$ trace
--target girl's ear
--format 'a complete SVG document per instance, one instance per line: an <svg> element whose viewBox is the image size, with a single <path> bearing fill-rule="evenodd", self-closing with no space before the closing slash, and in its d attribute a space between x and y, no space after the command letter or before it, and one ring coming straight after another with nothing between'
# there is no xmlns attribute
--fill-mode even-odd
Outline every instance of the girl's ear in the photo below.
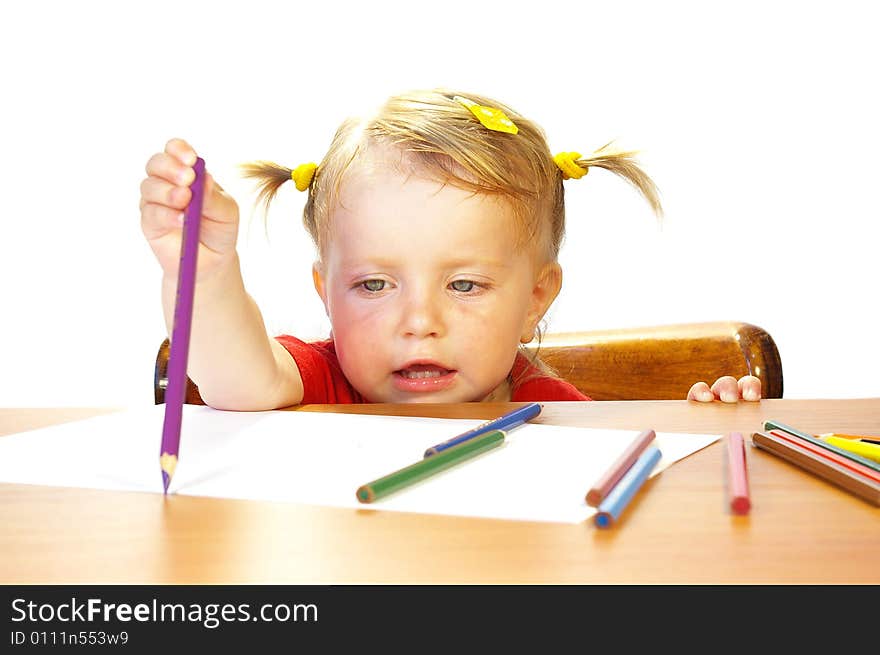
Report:
<svg viewBox="0 0 880 655"><path fill-rule="evenodd" d="M538 324L545 314L559 293L562 285L562 268L556 261L544 265L538 275L529 300L529 307L523 327L523 331L520 339L521 343L530 343L534 338Z"/></svg>
<svg viewBox="0 0 880 655"><path fill-rule="evenodd" d="M313 283L316 291L325 307L325 312L329 317L329 308L327 302L326 292L322 270L322 266L320 260L313 263L312 269Z"/></svg>

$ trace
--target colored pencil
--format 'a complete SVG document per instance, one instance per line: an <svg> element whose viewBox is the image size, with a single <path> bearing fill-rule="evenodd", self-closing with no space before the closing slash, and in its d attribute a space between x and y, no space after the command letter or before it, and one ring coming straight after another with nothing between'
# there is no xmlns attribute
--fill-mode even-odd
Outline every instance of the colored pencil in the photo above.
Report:
<svg viewBox="0 0 880 655"><path fill-rule="evenodd" d="M826 458L839 465L876 482L880 484L880 474L872 469L848 458L840 455L836 452L820 447L804 439L781 430L771 430L769 433L776 436L791 442L813 453L818 456Z"/></svg>
<svg viewBox="0 0 880 655"><path fill-rule="evenodd" d="M585 497L586 502L589 506L598 507L614 486L622 477L651 442L656 438L655 430L648 429L639 433L607 471L598 479L588 491Z"/></svg>
<svg viewBox="0 0 880 655"><path fill-rule="evenodd" d="M502 416L479 425L474 428L427 449L423 455L427 458L477 436L495 430L500 430L507 432L540 414L543 407L540 403L532 403L514 410Z"/></svg>
<svg viewBox="0 0 880 655"><path fill-rule="evenodd" d="M860 439L863 441L880 441L880 436L865 434L845 434L842 432L825 432L815 435L823 440L826 437L839 437L842 439Z"/></svg>
<svg viewBox="0 0 880 655"><path fill-rule="evenodd" d="M743 435L738 432L730 432L727 437L728 473L730 504L731 511L735 514L740 515L748 514L751 506L746 456Z"/></svg>
<svg viewBox="0 0 880 655"><path fill-rule="evenodd" d="M597 527L602 528L611 527L618 519L630 501L641 487L663 455L656 445L652 445L643 452L600 504L594 517L594 522Z"/></svg>
<svg viewBox="0 0 880 655"><path fill-rule="evenodd" d="M195 178L191 186L192 197L184 213L179 271L167 372L168 384L165 393L165 409L160 456L160 464L163 480L164 492L166 495L177 464L182 418L182 411L186 390L188 353L191 327L199 237L199 228L203 201L205 177L205 161L198 157L194 166Z"/></svg>
<svg viewBox="0 0 880 655"><path fill-rule="evenodd" d="M823 438L825 442L874 461L880 463L880 445L858 439L850 439L832 436Z"/></svg>
<svg viewBox="0 0 880 655"><path fill-rule="evenodd" d="M829 437L841 438L842 439L856 440L868 443L880 445L880 436L857 435L838 433L823 433L815 436L823 439Z"/></svg>
<svg viewBox="0 0 880 655"><path fill-rule="evenodd" d="M765 420L763 425L766 432L775 429L795 435L814 444L869 467L880 473L880 464L871 460L828 443L806 432L774 420Z"/></svg>
<svg viewBox="0 0 880 655"><path fill-rule="evenodd" d="M790 441L771 433L755 432L752 436L752 441L756 446L781 458L861 498L874 505L880 505L880 485L865 477L835 463L826 457L818 455Z"/></svg>
<svg viewBox="0 0 880 655"><path fill-rule="evenodd" d="M356 492L357 499L362 503L370 503L398 490L406 487L435 474L501 445L505 438L505 432L501 430L494 430L477 436L434 455L422 459L413 464L398 470L359 487Z"/></svg>

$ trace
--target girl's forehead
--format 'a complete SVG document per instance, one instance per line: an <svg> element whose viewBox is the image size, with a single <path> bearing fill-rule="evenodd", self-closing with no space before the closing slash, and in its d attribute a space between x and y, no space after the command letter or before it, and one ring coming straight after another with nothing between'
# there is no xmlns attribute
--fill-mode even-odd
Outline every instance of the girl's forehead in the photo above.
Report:
<svg viewBox="0 0 880 655"><path fill-rule="evenodd" d="M517 221L509 204L501 197L478 193L427 177L387 169L383 171L374 170L366 175L353 177L340 191L338 201L331 212L331 223L363 224L367 227L378 224L395 224L398 228L421 227L429 233L434 226L447 226L461 232L478 232L488 229L497 235L517 233Z"/></svg>
<svg viewBox="0 0 880 655"><path fill-rule="evenodd" d="M501 194L481 194L456 184L453 178L441 179L437 172L429 170L412 156L395 148L375 147L367 150L353 160L338 182L335 200L331 205L331 216L341 211L357 209L361 211L385 213L405 208L414 209L410 204L424 205L425 209L464 212L480 211L503 215L513 221L510 204Z"/></svg>
<svg viewBox="0 0 880 655"><path fill-rule="evenodd" d="M348 185L331 213L328 250L358 257L397 251L418 251L425 253L445 250L472 259L491 254L492 259L504 259L504 254L520 250L520 227L509 204L497 197L465 190L433 180L400 173L374 174L357 179Z"/></svg>
<svg viewBox="0 0 880 655"><path fill-rule="evenodd" d="M455 185L455 179L438 179L437 171L428 169L415 153L408 153L397 147L379 143L371 143L360 148L338 180L334 196L330 204L325 227L328 246L343 232L350 235L360 230L387 231L393 226L417 239L441 238L450 241L447 230L454 230L459 238L495 239L503 242L514 250L535 250L536 239L528 235L532 230L507 197L497 193L481 193Z"/></svg>

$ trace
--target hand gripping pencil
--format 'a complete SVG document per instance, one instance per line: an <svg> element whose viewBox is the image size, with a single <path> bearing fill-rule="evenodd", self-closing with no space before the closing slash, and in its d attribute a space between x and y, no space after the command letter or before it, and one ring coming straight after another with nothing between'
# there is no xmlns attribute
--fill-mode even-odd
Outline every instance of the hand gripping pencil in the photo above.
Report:
<svg viewBox="0 0 880 655"><path fill-rule="evenodd" d="M164 490L166 495L177 464L182 418L182 407L185 399L189 342L190 338L199 238L199 229L204 195L205 163L202 158L197 158L194 168L195 178L191 186L192 195L191 200L185 211L181 245L181 254L167 372L168 382L165 394L165 411L160 454L160 461Z"/></svg>

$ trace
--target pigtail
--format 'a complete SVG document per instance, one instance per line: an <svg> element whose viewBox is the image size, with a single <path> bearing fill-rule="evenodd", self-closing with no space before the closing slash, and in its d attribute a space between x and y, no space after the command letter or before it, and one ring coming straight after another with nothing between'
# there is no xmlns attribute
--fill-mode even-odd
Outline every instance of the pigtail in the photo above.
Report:
<svg viewBox="0 0 880 655"><path fill-rule="evenodd" d="M240 169L243 177L256 180L256 185L258 194L256 203L264 205L264 210L268 210L269 205L275 197L282 185L292 179L293 170L275 163L261 160L240 165Z"/></svg>
<svg viewBox="0 0 880 655"><path fill-rule="evenodd" d="M653 180L641 169L635 158L636 151L618 151L610 148L611 142L587 156L577 159L575 163L581 168L587 170L591 167L603 168L624 179L637 189L642 196L647 200L658 218L662 218L663 211L659 197L659 191Z"/></svg>

